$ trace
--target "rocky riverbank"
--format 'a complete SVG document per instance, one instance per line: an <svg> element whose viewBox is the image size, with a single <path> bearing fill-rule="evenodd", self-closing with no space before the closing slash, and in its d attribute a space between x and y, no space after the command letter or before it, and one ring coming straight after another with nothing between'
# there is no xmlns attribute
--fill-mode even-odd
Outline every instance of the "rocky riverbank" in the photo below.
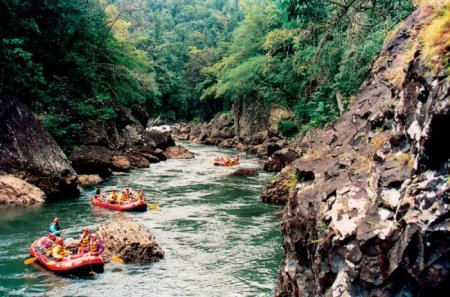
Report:
<svg viewBox="0 0 450 297"><path fill-rule="evenodd" d="M434 8L424 6L410 16L385 46L373 68L371 74L342 118L327 125L324 129L311 131L271 157L266 166L274 171L284 167L262 196L265 201L285 202L282 226L284 254L275 296L423 296L428 293L442 295L449 286L450 256L449 186L450 150L447 139L450 122L450 83L444 69L431 71L425 63L420 41L421 30L434 16Z"/></svg>
<svg viewBox="0 0 450 297"><path fill-rule="evenodd" d="M287 146L287 142L281 134L272 128L262 130L248 136L238 136L235 131L236 129L234 118L226 114L220 114L208 123L196 125L184 124L175 124L172 128L172 135L175 140L181 140L217 146L221 148L235 148L241 151L250 153L265 158L272 155L277 151Z"/></svg>
<svg viewBox="0 0 450 297"><path fill-rule="evenodd" d="M40 202L44 199L52 199L69 198L79 196L79 184L94 185L115 172L127 172L135 168L148 168L150 164L170 159L194 158L193 154L180 146L176 145L169 131L160 131L156 129L146 129L148 118L147 113L137 106L128 109L118 106L120 118L103 123L99 122L86 123L81 134L80 145L72 148L68 158L44 127L28 107L19 100L5 95L0 95L0 162L0 170L12 177L2 176L1 181L5 188L0 198L0 203L17 204ZM25 188L29 189L30 196L23 194ZM17 178L25 182L21 184L11 178ZM44 195L32 186L43 191ZM80 180L77 175L83 175Z"/></svg>
<svg viewBox="0 0 450 297"><path fill-rule="evenodd" d="M37 187L43 191L48 198L74 197L79 195L77 175L64 153L50 135L39 120L37 120L29 108L17 99L4 95L0 95L0 170ZM20 187L13 190L17 193L22 191ZM21 199L18 199L16 203L21 204ZM13 199L8 202L13 203Z"/></svg>

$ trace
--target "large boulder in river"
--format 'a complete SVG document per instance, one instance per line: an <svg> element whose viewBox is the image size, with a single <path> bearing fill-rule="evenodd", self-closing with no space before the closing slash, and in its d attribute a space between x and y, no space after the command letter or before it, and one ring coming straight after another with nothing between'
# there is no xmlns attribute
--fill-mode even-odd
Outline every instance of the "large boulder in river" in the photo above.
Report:
<svg viewBox="0 0 450 297"><path fill-rule="evenodd" d="M0 204L14 204L18 205L27 204L41 203L45 202L45 193L40 189L25 181L0 171Z"/></svg>
<svg viewBox="0 0 450 297"><path fill-rule="evenodd" d="M69 156L73 166L78 173L83 174L98 174L101 176L109 176L111 173L111 161L115 153L115 152L105 147L99 146L86 146L74 152Z"/></svg>
<svg viewBox="0 0 450 297"><path fill-rule="evenodd" d="M157 261L163 257L164 253L156 241L154 235L141 224L127 221L115 221L99 227L98 233L101 240L106 246L112 254L121 258L128 263L137 263L142 264Z"/></svg>
<svg viewBox="0 0 450 297"><path fill-rule="evenodd" d="M25 180L43 190L49 198L62 197L73 197L79 195L77 176L62 150L60 148L44 127L41 122L36 119L30 109L25 105L15 98L0 94L0 169L8 173Z"/></svg>
<svg viewBox="0 0 450 297"><path fill-rule="evenodd" d="M230 174L230 176L241 177L251 177L258 176L258 172L254 169L250 168L240 168L234 171L234 172Z"/></svg>
<svg viewBox="0 0 450 297"><path fill-rule="evenodd" d="M147 130L146 134L148 138L152 139L155 144L157 149L158 148L164 150L168 148L168 147L175 146L175 143L171 135L171 131L160 131L152 129L153 130Z"/></svg>
<svg viewBox="0 0 450 297"><path fill-rule="evenodd" d="M103 180L99 175L95 174L90 174L92 175L79 175L79 182L81 186L90 186L97 185L103 181Z"/></svg>
<svg viewBox="0 0 450 297"><path fill-rule="evenodd" d="M194 158L194 154L185 148L179 145L177 146L175 146L167 148L165 152L167 159L190 159Z"/></svg>

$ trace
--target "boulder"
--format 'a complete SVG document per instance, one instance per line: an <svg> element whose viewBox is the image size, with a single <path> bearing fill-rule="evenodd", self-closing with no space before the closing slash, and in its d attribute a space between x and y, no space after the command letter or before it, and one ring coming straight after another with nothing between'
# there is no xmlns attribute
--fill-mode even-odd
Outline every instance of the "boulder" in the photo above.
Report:
<svg viewBox="0 0 450 297"><path fill-rule="evenodd" d="M158 244L154 236L144 225L122 220L123 221L115 221L104 225L99 228L98 233L100 239L106 246L112 255L122 258L127 263L145 264L157 261L164 257L164 252Z"/></svg>
<svg viewBox="0 0 450 297"><path fill-rule="evenodd" d="M218 146L221 148L232 148L233 146L233 140L231 139L227 139L221 142L220 143Z"/></svg>
<svg viewBox="0 0 450 297"><path fill-rule="evenodd" d="M282 149L272 154L264 164L263 166L264 170L271 172L276 171L282 171L280 170L288 165L300 156L295 150L289 147L286 148Z"/></svg>
<svg viewBox="0 0 450 297"><path fill-rule="evenodd" d="M80 175L78 176L80 185L83 186L90 186L97 185L104 180L98 175L93 174L91 175Z"/></svg>
<svg viewBox="0 0 450 297"><path fill-rule="evenodd" d="M243 177L251 177L258 176L258 172L254 169L250 168L240 168L234 171L234 172L230 174L230 176Z"/></svg>
<svg viewBox="0 0 450 297"><path fill-rule="evenodd" d="M146 132L147 137L148 137L154 141L156 148L158 148L164 150L169 147L174 146L175 146L175 143L169 131L164 131L152 130Z"/></svg>
<svg viewBox="0 0 450 297"><path fill-rule="evenodd" d="M131 167L131 163L129 159L124 155L116 155L112 157L111 162L111 169L114 171L120 171L127 172L129 171Z"/></svg>
<svg viewBox="0 0 450 297"><path fill-rule="evenodd" d="M185 148L179 145L178 146L170 147L166 149L165 154L168 160L169 159L190 159L194 158L194 154Z"/></svg>
<svg viewBox="0 0 450 297"><path fill-rule="evenodd" d="M7 173L23 179L44 191L48 198L74 197L79 195L77 176L66 156L44 127L41 122L36 119L28 107L15 98L0 94L0 168Z"/></svg>
<svg viewBox="0 0 450 297"><path fill-rule="evenodd" d="M151 163L156 163L160 162L160 159L154 155L150 153L145 152L141 152L141 155L145 158Z"/></svg>
<svg viewBox="0 0 450 297"><path fill-rule="evenodd" d="M109 176L111 173L111 161L115 153L115 152L105 147L97 146L86 146L77 151L72 152L72 153L69 157L72 162L72 164L76 171L81 174L98 174L101 176Z"/></svg>
<svg viewBox="0 0 450 297"><path fill-rule="evenodd" d="M139 168L148 168L150 165L150 163L148 159L144 157L141 153L137 152L128 152L126 156L130 163L132 167Z"/></svg>
<svg viewBox="0 0 450 297"><path fill-rule="evenodd" d="M40 189L33 185L25 181L0 171L0 204L12 204L17 205L30 204L41 203L45 202L46 197L44 192Z"/></svg>
<svg viewBox="0 0 450 297"><path fill-rule="evenodd" d="M152 151L151 155L152 155L156 157L161 161L163 161L167 160L167 158L164 151L161 149L158 148L153 151Z"/></svg>

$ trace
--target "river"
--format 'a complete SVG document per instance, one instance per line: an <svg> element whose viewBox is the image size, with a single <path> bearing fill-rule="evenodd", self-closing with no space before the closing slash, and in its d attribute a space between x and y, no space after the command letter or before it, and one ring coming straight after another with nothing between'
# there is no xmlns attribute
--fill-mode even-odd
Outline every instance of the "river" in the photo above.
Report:
<svg viewBox="0 0 450 297"><path fill-rule="evenodd" d="M214 167L211 162L215 156L227 154L232 155L233 151L189 143L182 144L197 155L193 160L170 160L151 165L148 169L133 170L129 175L112 177L102 184L104 191L127 186L133 189L140 187L146 196L148 202L158 204L158 210L139 213L124 213L91 206L90 201L96 188L84 188L79 199L48 203L42 206L0 208L0 296L207 296L272 296L282 255L281 238L279 227L281 207L262 203L258 198L271 174L260 171L257 158L241 158L241 167L250 167L258 170L260 176L248 178L227 177L236 168ZM165 253L164 260L148 265L138 265L111 263L105 264L105 272L92 277L81 278L73 276L65 277L52 274L36 264L25 266L22 261L29 257L28 248L34 239L45 234L49 224L55 216L59 217L68 237L77 237L83 226L94 228L110 220L131 220L143 224L153 232Z"/></svg>

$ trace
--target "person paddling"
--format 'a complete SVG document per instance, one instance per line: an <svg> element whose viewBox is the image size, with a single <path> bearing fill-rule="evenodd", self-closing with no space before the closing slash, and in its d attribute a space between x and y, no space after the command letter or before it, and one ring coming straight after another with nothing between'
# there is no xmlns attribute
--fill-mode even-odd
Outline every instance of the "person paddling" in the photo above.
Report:
<svg viewBox="0 0 450 297"><path fill-rule="evenodd" d="M77 253L82 255L87 247L89 246L90 240L91 237L89 233L90 233L88 228L83 228L82 231L82 235L81 233L79 241L78 251Z"/></svg>
<svg viewBox="0 0 450 297"><path fill-rule="evenodd" d="M55 217L52 224L51 223L48 229L48 232L51 233L55 234L57 236L62 236L62 234L64 230L61 230L61 228L59 224L59 218L57 217Z"/></svg>
<svg viewBox="0 0 450 297"><path fill-rule="evenodd" d="M63 238L60 237L56 239L56 243L52 250L52 257L54 258L58 261L60 261L64 259L64 257L69 256L69 259L72 253L69 251L64 249Z"/></svg>
<svg viewBox="0 0 450 297"><path fill-rule="evenodd" d="M138 201L143 202L144 202L144 197L143 193L142 193L140 188L138 188L136 192L136 195L135 195Z"/></svg>
<svg viewBox="0 0 450 297"><path fill-rule="evenodd" d="M118 198L119 198L117 194L116 190L112 190L112 192L109 198L109 203L114 204L116 204L118 202Z"/></svg>
<svg viewBox="0 0 450 297"><path fill-rule="evenodd" d="M56 237L54 233L50 233L47 238L42 241L41 245L44 251L46 252L47 256L50 256L52 249L56 243Z"/></svg>
<svg viewBox="0 0 450 297"><path fill-rule="evenodd" d="M95 233L91 235L91 237L88 249L90 255L92 255L96 256L102 253L105 249L105 245L101 242L98 239L97 235ZM85 250L86 252L86 249Z"/></svg>

